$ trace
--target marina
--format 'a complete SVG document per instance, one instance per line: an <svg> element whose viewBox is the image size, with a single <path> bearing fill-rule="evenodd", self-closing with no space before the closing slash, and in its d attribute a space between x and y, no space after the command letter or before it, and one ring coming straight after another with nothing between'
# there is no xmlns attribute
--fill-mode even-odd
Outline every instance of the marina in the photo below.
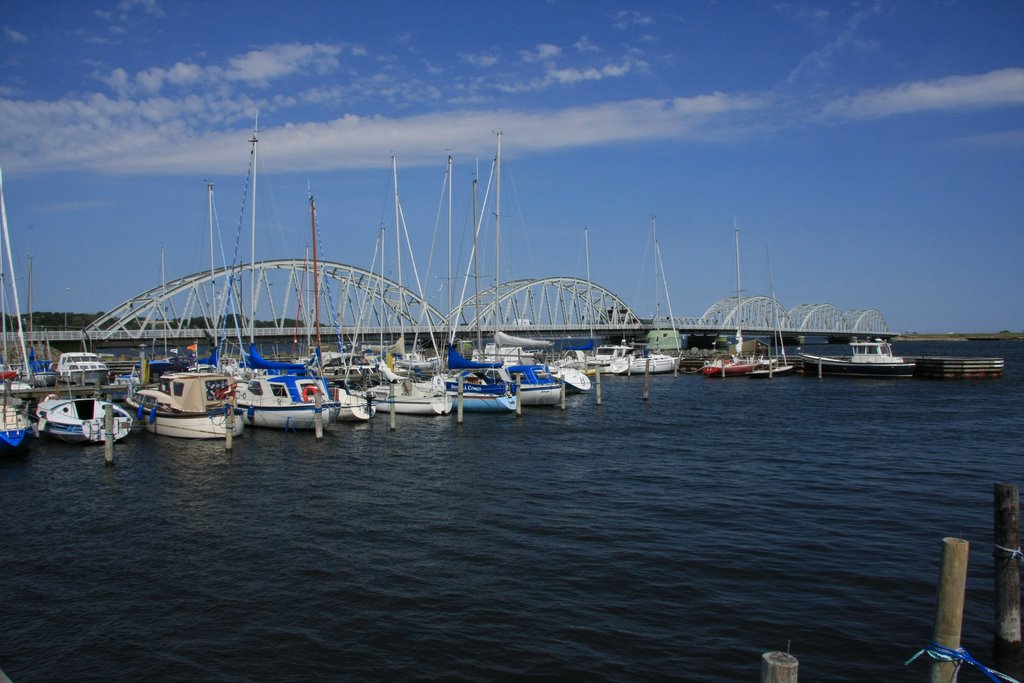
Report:
<svg viewBox="0 0 1024 683"><path fill-rule="evenodd" d="M27 455L0 460L0 488L7 522L0 529L0 592L7 614L0 666L13 680L263 680L270 678L421 680L425 679L756 680L762 652L790 650L805 681L922 680L925 664L903 665L931 636L940 539L953 535L971 542L962 642L974 655L992 666L992 482L1022 480L1017 428L1024 405L1024 347L1018 342L899 344L904 356L999 356L1007 360L1004 377L980 382L783 378L766 381L708 381L698 376L652 375L646 401L641 377L602 377L602 404L592 392L568 396L566 410L540 406L515 414L467 414L464 421L399 415L393 432L384 418L334 425L321 442L302 432L250 429L227 451L221 441L178 440L137 431L115 445L115 465L106 467L99 449L40 438Z"/></svg>

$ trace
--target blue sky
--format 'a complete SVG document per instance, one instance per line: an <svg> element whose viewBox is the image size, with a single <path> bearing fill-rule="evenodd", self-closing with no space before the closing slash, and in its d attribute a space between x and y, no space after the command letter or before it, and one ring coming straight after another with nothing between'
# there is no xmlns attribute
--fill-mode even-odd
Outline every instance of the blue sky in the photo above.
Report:
<svg viewBox="0 0 1024 683"><path fill-rule="evenodd" d="M583 227L589 230L591 276L646 315L656 306L650 240L653 214L674 315L697 316L735 289L733 221L740 227L744 294L769 294L768 262L781 304L832 303L841 309L878 308L894 331L1024 330L1024 3L1014 1L744 2L462 2L284 3L135 0L78 3L11 0L0 19L0 165L18 275L24 281L32 253L34 310L106 311L161 282L161 247L167 280L209 268L206 183L214 182L217 219L225 244L233 243L245 185L253 125L259 111L257 258L302 257L309 242L307 187L316 195L325 259L371 268L379 226L394 226L390 156L397 158L401 204L419 267L436 295L446 274L435 234L447 156L454 156L455 234L465 235L473 177L486 184L499 130L503 131L502 279L586 274Z"/></svg>

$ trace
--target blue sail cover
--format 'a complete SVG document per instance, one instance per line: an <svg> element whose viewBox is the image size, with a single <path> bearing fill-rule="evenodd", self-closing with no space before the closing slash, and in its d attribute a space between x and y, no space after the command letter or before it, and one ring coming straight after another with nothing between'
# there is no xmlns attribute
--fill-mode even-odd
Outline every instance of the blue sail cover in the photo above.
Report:
<svg viewBox="0 0 1024 683"><path fill-rule="evenodd" d="M449 345L448 350L448 367L453 370L470 369L478 369L497 368L502 366L501 362L486 363L478 362L467 359L456 351L453 345Z"/></svg>
<svg viewBox="0 0 1024 683"><path fill-rule="evenodd" d="M272 370L281 373L287 373L291 372L300 373L304 373L306 368L305 363L287 363L267 360L261 357L254 343L250 343L247 361L247 366L255 369Z"/></svg>
<svg viewBox="0 0 1024 683"><path fill-rule="evenodd" d="M567 346L563 348L563 350L570 351L589 351L595 349L595 344L594 339L590 339L586 344L575 346Z"/></svg>

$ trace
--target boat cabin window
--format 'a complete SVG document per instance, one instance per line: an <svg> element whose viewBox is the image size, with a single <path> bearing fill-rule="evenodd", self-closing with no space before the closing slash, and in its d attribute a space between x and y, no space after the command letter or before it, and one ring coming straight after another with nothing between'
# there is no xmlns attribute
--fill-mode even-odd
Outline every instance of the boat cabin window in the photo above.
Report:
<svg viewBox="0 0 1024 683"><path fill-rule="evenodd" d="M263 392L261 384L257 381L254 381L249 383L248 389L249 393L255 396L261 396Z"/></svg>
<svg viewBox="0 0 1024 683"><path fill-rule="evenodd" d="M287 387L285 385L278 383L271 384L272 394L276 397L286 398L288 395Z"/></svg>
<svg viewBox="0 0 1024 683"><path fill-rule="evenodd" d="M172 382L172 395L177 397L181 397L184 393L184 383L180 382Z"/></svg>

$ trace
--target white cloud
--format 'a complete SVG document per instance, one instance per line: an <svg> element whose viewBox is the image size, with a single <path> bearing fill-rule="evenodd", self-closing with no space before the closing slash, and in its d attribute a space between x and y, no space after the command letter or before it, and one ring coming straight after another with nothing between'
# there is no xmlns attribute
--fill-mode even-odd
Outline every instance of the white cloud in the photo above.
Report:
<svg viewBox="0 0 1024 683"><path fill-rule="evenodd" d="M636 26L645 26L653 23L653 18L632 10L624 10L619 12L614 16L612 26L617 29L624 29Z"/></svg>
<svg viewBox="0 0 1024 683"><path fill-rule="evenodd" d="M274 45L262 50L254 50L241 57L234 57L229 60L229 67L225 70L224 77L229 80L246 82L252 85L264 86L276 79L296 73L301 69L311 69L322 74L335 69L339 63L337 57L341 50L338 46L321 44L306 45L294 44Z"/></svg>
<svg viewBox="0 0 1024 683"><path fill-rule="evenodd" d="M533 50L520 52L520 55L523 62L529 63L553 60L561 54L561 48L552 44L537 44Z"/></svg>
<svg viewBox="0 0 1024 683"><path fill-rule="evenodd" d="M869 90L832 102L825 107L823 113L829 117L853 119L862 118L874 118L920 111L953 110L965 110L1024 105L1024 68L1009 68L971 76L951 76L937 80L901 84L891 87Z"/></svg>
<svg viewBox="0 0 1024 683"><path fill-rule="evenodd" d="M3 28L5 36L9 42L21 44L29 42L27 36L5 24Z"/></svg>
<svg viewBox="0 0 1024 683"><path fill-rule="evenodd" d="M458 56L460 60L470 65L482 68L489 68L494 66L498 63L499 59L498 55L494 52L479 54L464 53L460 52Z"/></svg>

